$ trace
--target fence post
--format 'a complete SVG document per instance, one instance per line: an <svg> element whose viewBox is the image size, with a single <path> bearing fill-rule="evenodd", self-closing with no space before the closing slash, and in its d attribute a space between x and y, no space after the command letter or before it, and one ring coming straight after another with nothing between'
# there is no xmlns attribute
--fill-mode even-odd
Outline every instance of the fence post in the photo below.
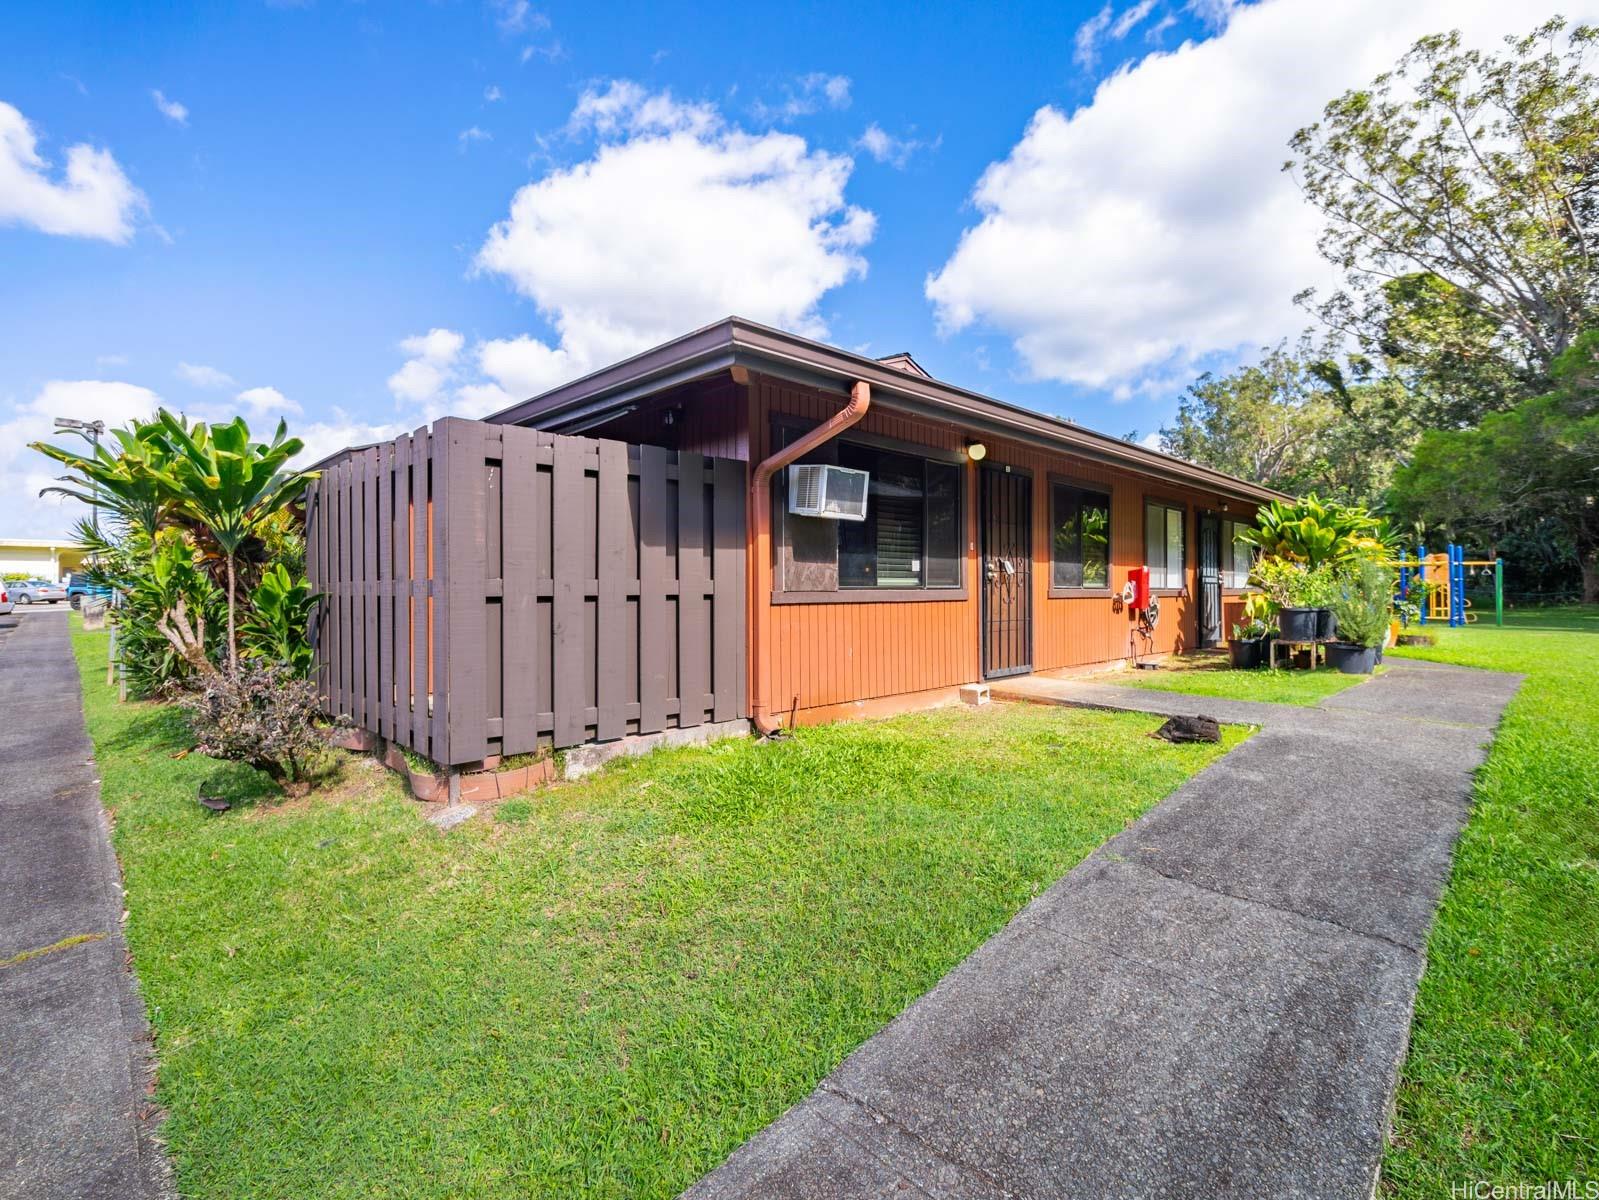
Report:
<svg viewBox="0 0 1599 1200"><path fill-rule="evenodd" d="M1418 553L1417 578L1424 585L1426 581L1426 557L1427 553L1425 544L1418 544ZM1424 593L1419 608L1419 614L1418 623L1422 625L1427 624L1429 603L1427 597Z"/></svg>

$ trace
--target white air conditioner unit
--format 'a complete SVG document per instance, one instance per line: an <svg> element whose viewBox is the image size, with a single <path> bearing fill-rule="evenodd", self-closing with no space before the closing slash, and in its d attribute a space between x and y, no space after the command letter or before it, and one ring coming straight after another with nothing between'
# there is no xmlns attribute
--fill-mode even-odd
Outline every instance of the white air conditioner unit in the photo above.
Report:
<svg viewBox="0 0 1599 1200"><path fill-rule="evenodd" d="M837 520L862 521L866 518L869 472L824 464L799 464L788 467L788 513L795 515Z"/></svg>

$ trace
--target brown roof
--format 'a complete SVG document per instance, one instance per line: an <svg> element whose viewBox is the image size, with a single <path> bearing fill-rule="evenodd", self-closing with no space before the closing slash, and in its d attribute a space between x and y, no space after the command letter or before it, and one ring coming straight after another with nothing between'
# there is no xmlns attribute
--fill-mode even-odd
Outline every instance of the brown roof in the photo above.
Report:
<svg viewBox="0 0 1599 1200"><path fill-rule="evenodd" d="M558 432L580 432L664 389L727 371L735 366L834 391L845 391L857 379L871 384L874 405L956 423L975 432L1023 441L1110 463L1141 473L1255 501L1282 498L1284 493L1136 444L891 365L735 316L675 339L489 416L488 422L531 425Z"/></svg>

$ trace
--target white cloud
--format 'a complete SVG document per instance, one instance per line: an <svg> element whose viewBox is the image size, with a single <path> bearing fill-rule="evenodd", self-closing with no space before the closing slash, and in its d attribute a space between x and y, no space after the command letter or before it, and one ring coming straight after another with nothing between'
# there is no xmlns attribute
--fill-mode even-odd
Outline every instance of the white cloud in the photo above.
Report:
<svg viewBox="0 0 1599 1200"><path fill-rule="evenodd" d="M785 121L808 115L824 109L841 110L850 107L852 82L849 77L821 72L812 72L798 77L786 90L785 100L773 105L758 100L754 106L755 114L760 121Z"/></svg>
<svg viewBox="0 0 1599 1200"><path fill-rule="evenodd" d="M176 374L190 384L203 388L225 388L234 386L235 380L225 372L210 366L180 362L176 369Z"/></svg>
<svg viewBox="0 0 1599 1200"><path fill-rule="evenodd" d="M877 162L887 164L902 170L916 152L929 146L928 142L909 137L898 137L887 132L877 122L872 122L856 140L855 146L869 155ZM938 140L930 144L936 149Z"/></svg>
<svg viewBox="0 0 1599 1200"><path fill-rule="evenodd" d="M50 165L38 153L36 132L17 108L0 100L0 225L25 225L45 233L126 243L133 236L135 219L148 209L144 195L131 183L109 151L81 143L68 148L63 179L51 179Z"/></svg>
<svg viewBox="0 0 1599 1200"><path fill-rule="evenodd" d="M500 88L496 85L489 85L484 92L484 101L491 103L498 102L503 98L503 94Z"/></svg>
<svg viewBox="0 0 1599 1200"><path fill-rule="evenodd" d="M184 104L167 98L160 89L151 89L151 95L156 108L163 116L177 124L185 126L188 124L189 110Z"/></svg>
<svg viewBox="0 0 1599 1200"><path fill-rule="evenodd" d="M410 337L400 342L400 348L409 358L388 380L388 387L399 401L418 405L423 405L436 398L456 376L456 364L466 339L461 334L443 328L434 328L424 335Z"/></svg>
<svg viewBox="0 0 1599 1200"><path fill-rule="evenodd" d="M726 123L714 108L619 81L581 96L568 128L599 137L591 158L553 170L515 193L509 216L491 229L476 258L477 269L501 275L536 304L560 334L556 345L524 337L482 353L485 371L500 371L530 393L690 329L734 313L816 336L826 333L818 305L824 293L866 272L861 249L871 238L876 218L846 201L844 192L853 164L849 158L811 149L802 137L776 131L753 135Z"/></svg>
<svg viewBox="0 0 1599 1200"><path fill-rule="evenodd" d="M1099 45L1113 20L1113 6L1108 1L1102 9L1078 27L1074 37L1074 62L1083 69L1090 69L1097 62Z"/></svg>
<svg viewBox="0 0 1599 1200"><path fill-rule="evenodd" d="M579 98L568 121L567 130L570 135L577 136L590 131L604 139L618 136L686 132L702 137L715 133L723 124L719 111L710 103L680 101L668 90L653 94L631 80L612 80L602 90L586 89Z"/></svg>
<svg viewBox="0 0 1599 1200"><path fill-rule="evenodd" d="M1115 15L1113 2L1108 0L1103 8L1078 28L1074 38L1074 62L1085 70L1092 69L1097 63L1101 47L1108 41L1122 41L1149 16L1158 0L1137 0L1119 15Z"/></svg>
<svg viewBox="0 0 1599 1200"><path fill-rule="evenodd" d="M161 404L161 396L146 388L118 380L49 381L31 400L13 404L0 426L0 494L7 498L4 532L9 536L42 537L66 534L77 519L89 513L80 502L57 496L39 497L40 490L57 485L64 468L27 447L31 441L55 441L78 450L87 448L78 435L57 433L52 424L56 417L104 421L109 429L125 425L131 420L150 418Z"/></svg>
<svg viewBox="0 0 1599 1200"><path fill-rule="evenodd" d="M1122 40L1149 15L1155 6L1156 0L1140 0L1120 14L1112 27L1110 35L1113 40Z"/></svg>
<svg viewBox="0 0 1599 1200"><path fill-rule="evenodd" d="M496 0L494 7L497 11L496 24L502 35L510 36L549 28L549 18L531 7L529 0Z"/></svg>
<svg viewBox="0 0 1599 1200"><path fill-rule="evenodd" d="M473 142L492 140L492 134L474 125L458 133L458 144L463 151Z"/></svg>
<svg viewBox="0 0 1599 1200"><path fill-rule="evenodd" d="M419 424L407 425L401 422L375 423L360 420L339 409L334 409L329 420L301 424L291 424L290 435L301 439L305 447L292 461L292 465L303 469L329 455L350 447L390 440L412 430Z"/></svg>
<svg viewBox="0 0 1599 1200"><path fill-rule="evenodd" d="M304 412L300 404L288 398L276 388L268 386L258 386L241 391L236 397L236 401L247 409L250 416L258 419L276 415L297 415Z"/></svg>
<svg viewBox="0 0 1599 1200"><path fill-rule="evenodd" d="M972 194L981 217L924 288L944 332L975 326L1007 334L1032 375L1128 391L1153 374L1186 369L1203 355L1257 347L1298 331L1307 321L1291 302L1297 290L1329 282L1332 273L1314 249L1320 219L1281 168L1293 130L1318 118L1323 104L1349 88L1365 85L1423 34L1459 27L1469 44L1492 49L1504 33L1526 29L1558 8L1577 20L1599 17L1599 0L1511 7L1484 0L1351 0L1332 6L1314 0L1270 0L1233 9L1225 33L1153 55L1103 81L1089 104L1069 114L1049 105L1039 110L1007 158L988 167ZM1220 20L1226 5L1203 6Z"/></svg>

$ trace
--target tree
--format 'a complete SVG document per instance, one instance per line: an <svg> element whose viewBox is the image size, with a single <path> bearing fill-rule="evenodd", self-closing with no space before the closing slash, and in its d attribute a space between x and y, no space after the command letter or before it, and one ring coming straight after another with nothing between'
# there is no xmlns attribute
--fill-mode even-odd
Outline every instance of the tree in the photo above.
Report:
<svg viewBox="0 0 1599 1200"><path fill-rule="evenodd" d="M192 426L163 409L159 415L165 439L173 452L171 467L165 477L177 519L214 540L226 564L227 644L230 676L237 677L238 657L236 622L237 593L236 562L240 550L274 515L299 499L314 474L282 471L284 464L302 449L301 439L288 437L286 422L280 421L271 443L251 442L249 427L242 418L208 428L203 422Z"/></svg>
<svg viewBox="0 0 1599 1200"><path fill-rule="evenodd" d="M1386 75L1329 103L1320 122L1298 131L1289 143L1296 156L1283 169L1296 173L1306 196L1328 219L1318 244L1324 257L1345 272L1347 287L1318 308L1326 323L1354 339L1356 373L1389 370L1415 399L1419 424L1463 426L1543 390L1553 363L1594 320L1599 279L1593 231L1599 184L1599 83L1586 67L1599 31L1554 19L1523 38L1507 38L1508 53L1497 55L1462 48L1459 32L1424 37Z"/></svg>
<svg viewBox="0 0 1599 1200"><path fill-rule="evenodd" d="M1476 429L1435 431L1422 435L1411 462L1397 472L1390 498L1394 511L1409 520L1425 522L1457 537L1467 532L1493 540L1515 529L1541 528L1573 544L1581 568L1584 600L1599 602L1599 330L1583 334L1551 365L1552 392L1526 400L1507 412L1488 415Z"/></svg>
<svg viewBox="0 0 1599 1200"><path fill-rule="evenodd" d="M1395 453L1389 439L1404 435L1403 428L1384 416L1390 387L1382 380L1353 387L1329 384L1330 367L1306 339L1292 352L1284 343L1262 351L1260 360L1221 377L1207 373L1187 389L1173 424L1160 430L1162 450L1294 495L1313 491L1337 499L1365 504L1375 501L1387 479Z"/></svg>

